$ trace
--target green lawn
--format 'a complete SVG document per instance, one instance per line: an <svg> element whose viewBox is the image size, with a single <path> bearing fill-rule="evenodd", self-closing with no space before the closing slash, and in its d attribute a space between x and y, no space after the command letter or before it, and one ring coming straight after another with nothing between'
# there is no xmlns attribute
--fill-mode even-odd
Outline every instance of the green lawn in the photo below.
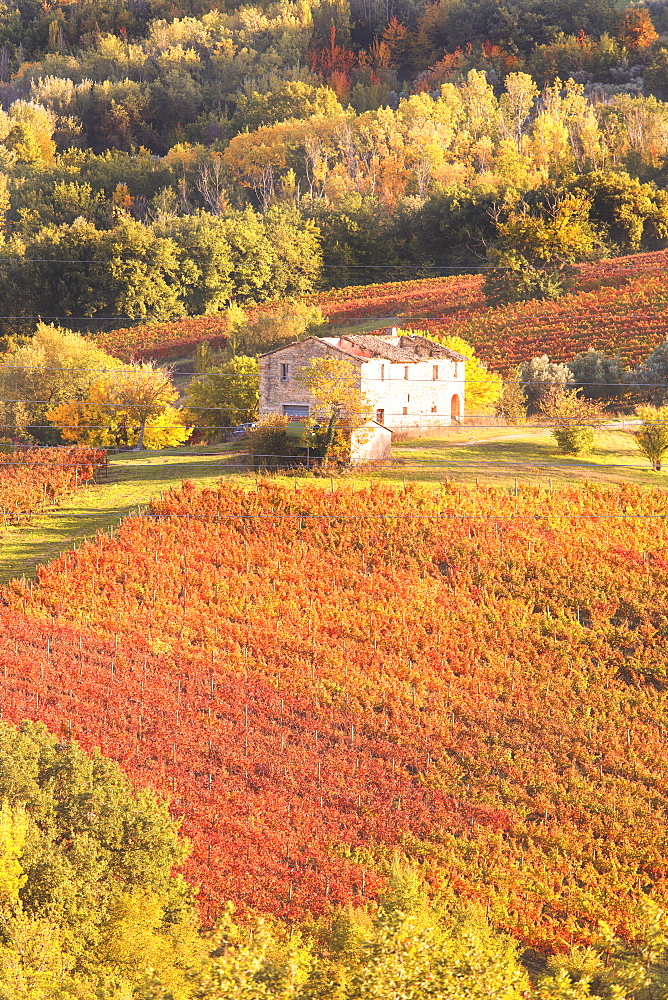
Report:
<svg viewBox="0 0 668 1000"><path fill-rule="evenodd" d="M382 479L393 481L412 480L435 485L447 478L470 483L478 482L507 488L528 483L554 489L589 482L608 484L631 482L646 488L668 485L665 474L652 472L628 433L617 430L598 430L593 453L586 456L564 456L557 449L548 429L523 427L449 428L435 435L395 441L392 463L385 468L350 472L343 477L363 481ZM239 455L242 445L217 445L166 450L159 452L125 453L111 457L108 472L98 483L83 489L52 514L35 517L30 524L8 530L0 542L0 583L24 574L33 576L36 565L49 560L99 530L106 530L158 494L190 478L202 486L213 485L222 477L244 482L254 477Z"/></svg>
<svg viewBox="0 0 668 1000"><path fill-rule="evenodd" d="M0 583L15 577L34 574L37 563L47 562L85 537L93 535L99 530L106 530L158 494L178 485L183 479L193 479L203 486L215 484L222 476L236 473L230 446L219 445L167 450L158 452L124 453L111 456L107 473L100 476L97 483L83 488L52 513L33 518L30 524L9 529L0 540Z"/></svg>
<svg viewBox="0 0 668 1000"><path fill-rule="evenodd" d="M406 478L429 482L441 482L445 477L464 482L478 481L500 486L513 486L516 482L558 487L588 482L607 483L633 482L643 487L664 486L668 483L664 474L653 472L637 448L631 434L620 430L601 430L596 432L594 450L588 455L568 456L559 452L549 429L516 427L502 428L469 428L463 427L444 430L438 437L397 441L393 448L393 457L401 464L383 475L396 479Z"/></svg>

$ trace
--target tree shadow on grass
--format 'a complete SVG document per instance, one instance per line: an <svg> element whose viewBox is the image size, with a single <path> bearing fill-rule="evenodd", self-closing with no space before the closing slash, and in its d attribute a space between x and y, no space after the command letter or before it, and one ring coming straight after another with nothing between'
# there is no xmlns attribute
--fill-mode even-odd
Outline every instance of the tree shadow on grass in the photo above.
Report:
<svg viewBox="0 0 668 1000"><path fill-rule="evenodd" d="M62 552L102 531L107 532L124 518L136 513L139 505L145 509L152 498L169 489L178 488L183 480L195 480L202 486L210 486L239 470L227 464L233 456L228 452L221 454L219 449L202 449L198 453L168 452L149 452L125 453L113 457L108 468L96 481L47 514L35 516L28 522L9 528L0 540L0 584L24 575L33 576L38 565L54 559Z"/></svg>

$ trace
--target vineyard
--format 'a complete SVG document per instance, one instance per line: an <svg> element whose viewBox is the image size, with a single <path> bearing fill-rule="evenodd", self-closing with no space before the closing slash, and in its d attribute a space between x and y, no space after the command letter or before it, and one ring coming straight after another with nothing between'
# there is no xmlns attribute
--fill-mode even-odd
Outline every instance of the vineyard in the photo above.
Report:
<svg viewBox="0 0 668 1000"><path fill-rule="evenodd" d="M493 312L486 305L483 295L483 275L466 274L461 276L443 277L413 281L349 287L321 294L315 301L333 323L341 323L365 317L388 316L440 319L463 319L484 312L488 315ZM606 259L593 264L580 264L576 291L594 291L611 288L623 288L636 278L665 278L668 267L668 252L662 251L623 257Z"/></svg>
<svg viewBox="0 0 668 1000"><path fill-rule="evenodd" d="M603 287L596 291L572 294L556 301L539 302L535 301L489 310L484 315L484 320L458 319L448 325L446 333L463 337L474 345L479 356L485 359L491 368L504 371L528 358L544 354L556 361L566 361L591 347L610 356L618 356L629 366L637 364L668 337L668 279L657 277L644 277L631 280L621 287ZM440 320L427 320L422 326L437 331L444 329Z"/></svg>
<svg viewBox="0 0 668 1000"><path fill-rule="evenodd" d="M2 525L17 524L34 514L57 505L65 496L91 480L97 471L106 465L106 452L93 449L69 447L31 448L0 453L0 510L2 514Z"/></svg>
<svg viewBox="0 0 668 1000"><path fill-rule="evenodd" d="M643 890L668 903L668 714L665 703L668 566L668 506L665 493L633 490L511 491L445 485L439 490L305 486L258 483L256 491L225 487L199 492L189 483L152 504L151 510L40 569L36 588L16 580L5 590L0 615L0 689L4 719L41 719L53 732L102 749L138 781L167 794L194 848L185 874L197 886L203 915L212 920L226 898L292 919L337 902L364 902L382 886L383 862L397 849L420 860L428 877L453 896L480 900L500 925L538 949L553 950L590 939L601 917L623 931L632 902Z"/></svg>
<svg viewBox="0 0 668 1000"><path fill-rule="evenodd" d="M171 360L191 353L200 342L207 340L214 347L223 347L227 341L226 324L224 317L204 317L191 319L183 319L162 323L150 324L104 332L96 336L96 342L99 347L124 361L152 359L158 361Z"/></svg>
<svg viewBox="0 0 668 1000"><path fill-rule="evenodd" d="M546 353L554 360L568 360L591 346L634 365L668 334L667 251L608 259L594 264L581 265L577 291L556 302L531 302L493 309L487 307L482 292L482 275L469 275L350 287L320 294L311 300L337 328L376 317L404 326L431 330L435 333L457 335L469 340L492 369L503 371L528 358ZM104 333L96 339L100 347L123 359L153 358L161 361L189 355L203 339L215 347L225 346L227 325L224 316L186 319ZM272 311L272 303L257 308L261 312Z"/></svg>

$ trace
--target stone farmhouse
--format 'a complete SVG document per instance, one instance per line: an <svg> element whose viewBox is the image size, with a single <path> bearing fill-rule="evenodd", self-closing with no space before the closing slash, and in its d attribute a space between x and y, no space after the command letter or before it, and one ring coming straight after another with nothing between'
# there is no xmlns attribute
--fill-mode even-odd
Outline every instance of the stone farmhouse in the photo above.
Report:
<svg viewBox="0 0 668 1000"><path fill-rule="evenodd" d="M392 328L382 335L353 335L342 337L313 337L265 353L259 358L260 417L278 413L295 420L308 419L314 401L294 376L314 358L331 357L344 358L359 367L359 388L371 404L375 425L391 430L423 430L461 422L464 415L465 357L426 338L405 334Z"/></svg>

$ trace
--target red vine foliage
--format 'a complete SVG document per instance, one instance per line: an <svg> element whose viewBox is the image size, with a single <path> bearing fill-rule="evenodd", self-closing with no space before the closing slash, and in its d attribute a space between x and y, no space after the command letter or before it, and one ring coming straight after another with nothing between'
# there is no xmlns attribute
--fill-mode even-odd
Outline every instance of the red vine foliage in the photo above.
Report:
<svg viewBox="0 0 668 1000"><path fill-rule="evenodd" d="M168 795L194 848L185 874L199 886L203 914L213 918L226 898L289 918L374 894L382 883L382 859L398 848L420 860L428 876L454 895L488 904L496 922L536 948L559 949L566 940L589 941L601 917L623 931L630 907L641 889L668 902L668 728L665 635L668 628L668 506L663 492L643 493L634 488L506 492L448 484L441 489L380 485L365 489L267 485L198 491L188 483L155 503L147 516L127 519L114 538L103 535L41 569L34 593L18 580L6 589L0 617L0 691L3 717L40 719L63 737L101 748L139 782Z"/></svg>
<svg viewBox="0 0 668 1000"><path fill-rule="evenodd" d="M87 448L71 447L55 447L51 448L26 448L0 453L0 525L16 524L30 515L54 506L75 489L90 481L98 470L106 466L107 458L105 451Z"/></svg>
<svg viewBox="0 0 668 1000"><path fill-rule="evenodd" d="M436 334L460 335L474 345L478 354L493 370L504 371L529 358L546 353L554 360L566 361L591 347L634 364L646 357L654 347L665 340L668 310L667 251L659 251L580 265L577 291L554 302L534 301L492 309L486 305L482 290L482 274L473 274L349 287L315 295L311 299L335 325L370 317L399 317L391 321L399 326L432 330ZM186 355L205 339L214 347L223 347L227 341L227 323L224 316L185 319L103 333L96 342L111 353L126 360L152 358L160 360ZM255 307L258 313L272 313L278 303L269 303Z"/></svg>

